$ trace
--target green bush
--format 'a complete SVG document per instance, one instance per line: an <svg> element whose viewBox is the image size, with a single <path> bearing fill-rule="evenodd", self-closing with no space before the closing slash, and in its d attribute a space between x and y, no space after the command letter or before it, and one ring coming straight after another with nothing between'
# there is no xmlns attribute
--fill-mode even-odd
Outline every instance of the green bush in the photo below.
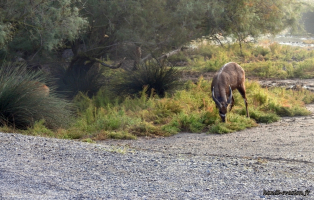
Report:
<svg viewBox="0 0 314 200"><path fill-rule="evenodd" d="M276 114L272 112L264 112L258 109L249 109L250 117L250 118L254 119L257 123L270 123L275 122L280 120L280 117ZM237 113L244 116L246 113L246 111L244 108L240 110L241 111Z"/></svg>
<svg viewBox="0 0 314 200"><path fill-rule="evenodd" d="M45 78L41 72L30 72L23 66L11 64L13 65L2 65L0 71L0 124L11 126L21 129L25 129L34 125L35 122L43 119L45 121L45 125L50 128L55 128L65 126L68 124L71 115L70 110L70 104L65 100L58 98L54 92L53 88L50 88L50 92L48 96L42 89L42 83L46 82Z"/></svg>
<svg viewBox="0 0 314 200"><path fill-rule="evenodd" d="M180 62L189 62L189 58L186 54L185 56L185 53L181 51L182 52L180 52L177 54L169 57L167 60L169 62L173 65L175 65Z"/></svg>

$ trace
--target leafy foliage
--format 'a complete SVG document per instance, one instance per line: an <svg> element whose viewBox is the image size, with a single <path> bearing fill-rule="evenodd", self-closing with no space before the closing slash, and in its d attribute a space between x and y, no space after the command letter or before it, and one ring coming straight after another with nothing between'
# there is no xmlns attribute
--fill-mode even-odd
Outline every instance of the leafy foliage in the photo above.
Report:
<svg viewBox="0 0 314 200"><path fill-rule="evenodd" d="M201 21L201 16L206 12L206 8L202 5L207 1L197 1L193 2L186 0L173 1L165 0L154 0L148 1L144 0L138 1L133 0L127 1L120 0L112 1L107 1L89 0L85 7L81 11L83 15L88 17L90 29L83 38L87 48L91 48L92 51L88 51L85 53L99 54L105 55L112 52L111 50L122 44L124 45L122 50L126 51L134 47L131 45L140 46L146 53L152 53L157 56L162 52L168 51L174 46L181 46L193 38L199 37L201 33L196 28ZM102 48L95 49L95 44Z"/></svg>
<svg viewBox="0 0 314 200"><path fill-rule="evenodd" d="M232 37L241 44L245 41L248 36L255 38L263 34L276 34L289 27L293 29L299 28L299 20L301 17L301 12L303 4L301 1L293 0L225 0L221 1L212 1L211 6L213 9L209 10L209 11L204 19L203 26L207 31L208 34L213 35L221 33L225 36L230 36Z"/></svg>
<svg viewBox="0 0 314 200"><path fill-rule="evenodd" d="M76 0L59 0L55 1L45 0L27 0L23 1L15 0L10 1L0 1L0 6L1 10L0 15L0 49L8 52L10 57L14 55L18 50L20 55L25 59L29 57L33 57L40 51L45 49L49 51L57 47L65 40L72 40L76 38L84 26L86 26L87 22L82 16L79 16L79 8L75 4Z"/></svg>

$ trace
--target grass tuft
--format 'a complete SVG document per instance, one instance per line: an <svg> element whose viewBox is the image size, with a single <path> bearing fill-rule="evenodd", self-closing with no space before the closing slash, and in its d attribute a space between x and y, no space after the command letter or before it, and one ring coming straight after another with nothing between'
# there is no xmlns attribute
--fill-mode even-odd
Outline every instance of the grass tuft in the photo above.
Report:
<svg viewBox="0 0 314 200"><path fill-rule="evenodd" d="M153 62L149 62L138 66L138 69L132 72L126 71L118 75L112 84L112 90L116 93L120 95L129 95L138 96L141 92L145 91L149 98L156 94L161 97L164 97L166 94L166 92L170 92L176 88L179 84L180 75L176 69L172 67L169 68L165 66L158 63Z"/></svg>
<svg viewBox="0 0 314 200"><path fill-rule="evenodd" d="M20 129L26 129L33 126L36 121L44 120L42 123L47 127L55 129L59 127L66 127L71 118L71 104L65 100L58 97L54 92L53 88L50 88L49 95L41 88L46 81L44 75L40 72L28 72L24 66L12 64L13 65L5 65L1 66L0 73L0 124L3 126L9 126Z"/></svg>

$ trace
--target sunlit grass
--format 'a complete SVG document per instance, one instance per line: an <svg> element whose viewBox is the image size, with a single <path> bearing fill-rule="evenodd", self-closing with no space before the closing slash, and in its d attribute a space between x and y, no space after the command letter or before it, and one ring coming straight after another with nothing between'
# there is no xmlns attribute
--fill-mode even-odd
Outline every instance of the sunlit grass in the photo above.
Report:
<svg viewBox="0 0 314 200"><path fill-rule="evenodd" d="M109 139L135 139L138 137L153 137L168 136L182 132L188 132L197 133L201 132L216 133L228 133L241 130L252 127L258 126L258 123L271 123L279 120L281 116L287 116L308 115L309 113L304 106L304 100L308 103L313 102L314 98L314 94L305 90L296 91L279 88L271 89L261 88L258 82L254 81L246 81L247 95L249 106L250 118L246 118L246 112L243 99L237 91L234 91L235 105L232 111L227 114L227 123L222 123L215 105L210 96L210 82L201 78L197 83L187 82L184 89L179 90L172 95L168 95L164 98L154 97L148 97L144 91L140 97L126 98L120 102L113 99L110 101L103 99L108 103L104 104L99 102L100 98L96 96L91 99L81 93L76 99L76 104L79 105L78 114L76 121L69 129L63 129L54 134L47 132L44 128L42 134L55 137L86 140L90 137L91 141ZM104 96L107 91L103 90L98 95ZM34 133L39 134L38 130Z"/></svg>
<svg viewBox="0 0 314 200"><path fill-rule="evenodd" d="M238 44L232 44L223 46L207 45L200 45L199 48L190 50L186 53L190 58L189 65L184 68L185 71L202 72L215 72L221 68L224 64L232 61L240 64L246 72L247 76L251 76L265 78L279 78L283 79L290 78L314 78L314 50L299 47L280 45L278 43L267 41L261 41L258 45L250 44L245 44L241 50Z"/></svg>

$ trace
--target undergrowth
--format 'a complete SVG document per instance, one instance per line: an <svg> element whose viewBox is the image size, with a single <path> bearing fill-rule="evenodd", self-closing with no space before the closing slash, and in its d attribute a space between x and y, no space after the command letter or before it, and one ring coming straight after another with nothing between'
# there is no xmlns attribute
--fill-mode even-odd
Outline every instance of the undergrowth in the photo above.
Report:
<svg viewBox="0 0 314 200"><path fill-rule="evenodd" d="M94 97L90 98L81 93L76 97L74 102L77 106L77 120L69 129L60 129L54 134L48 131L44 131L45 135L63 138L78 139L85 141L102 140L111 138L116 139L135 139L140 136L147 136L151 137L168 136L182 132L189 132L228 133L241 130L252 127L257 126L257 123L271 123L279 120L281 116L285 116L308 115L309 113L304 106L304 99L308 103L314 101L314 94L308 91L304 90L297 91L278 88L273 89L261 88L257 81L247 81L246 84L250 118L246 117L244 102L240 94L236 91L234 92L235 104L233 110L227 114L227 123L222 123L215 105L210 96L210 82L200 78L197 83L187 82L185 88L163 98L156 96L148 96L144 90L142 96L132 98L126 97L123 101L115 99L105 98L99 98L110 94L110 91L102 90ZM39 129L41 122L30 131L36 130L36 134L40 133Z"/></svg>
<svg viewBox="0 0 314 200"><path fill-rule="evenodd" d="M152 84L141 84L142 91L137 95L127 94L120 95L102 87L94 97L87 93L79 92L72 101L76 109L75 116L68 128L56 128L52 130L46 128L47 120L38 120L26 130L18 131L28 134L69 139L79 139L86 142L92 142L96 140L115 139L134 139L145 136L150 137L170 136L182 132L228 133L256 126L260 123L270 123L278 121L282 116L301 116L310 114L304 104L314 102L314 94L307 90L287 90L283 88L261 88L257 81L246 81L246 87L250 118L245 117L246 111L242 97L238 92L234 91L235 104L232 111L227 113L227 123L222 123L210 94L210 82L201 78L195 83L188 81L183 88L172 93L164 92L160 94L148 86ZM189 66L185 67L185 71L214 72L226 63L232 61L238 62L245 70L247 76L270 78L307 78L314 77L314 51L301 48L280 45L276 43L270 43L264 46L244 45L242 52L237 45L222 46L203 46L180 55L180 60L186 55L184 62L188 62ZM15 129L4 124L2 132L14 132Z"/></svg>

